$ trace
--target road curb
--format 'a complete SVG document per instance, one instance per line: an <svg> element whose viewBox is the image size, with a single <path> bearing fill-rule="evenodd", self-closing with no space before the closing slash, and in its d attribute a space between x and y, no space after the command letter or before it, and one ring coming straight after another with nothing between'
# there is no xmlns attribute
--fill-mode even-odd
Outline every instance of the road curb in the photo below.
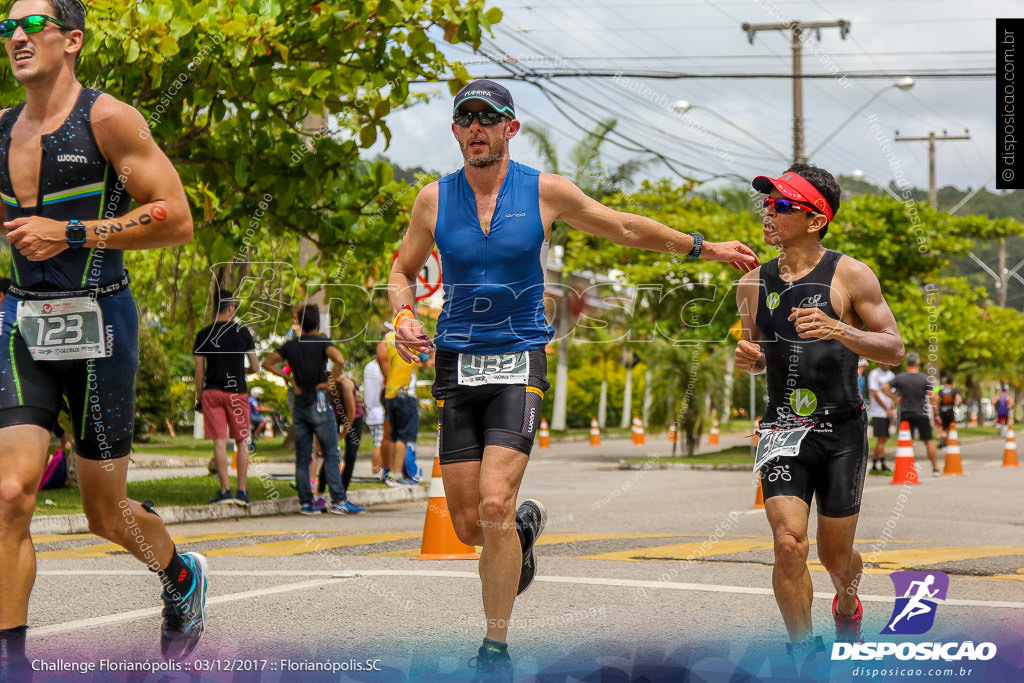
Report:
<svg viewBox="0 0 1024 683"><path fill-rule="evenodd" d="M618 470L635 470L668 469L697 470L710 471L714 470L729 471L742 471L751 469L751 465L736 464L688 463L659 463L655 466L649 464L649 461L641 463L619 460L618 465Z"/></svg>
<svg viewBox="0 0 1024 683"><path fill-rule="evenodd" d="M283 499L256 501L245 507L231 504L211 504L188 506L155 507L165 524L170 524L238 518L259 517L299 513L300 506L297 498L291 497ZM369 489L350 491L349 502L362 507L387 504L424 501L429 498L426 486L418 486L414 489L406 488ZM88 522L84 514L37 516L31 521L30 530L33 535L54 534L75 534L89 532Z"/></svg>

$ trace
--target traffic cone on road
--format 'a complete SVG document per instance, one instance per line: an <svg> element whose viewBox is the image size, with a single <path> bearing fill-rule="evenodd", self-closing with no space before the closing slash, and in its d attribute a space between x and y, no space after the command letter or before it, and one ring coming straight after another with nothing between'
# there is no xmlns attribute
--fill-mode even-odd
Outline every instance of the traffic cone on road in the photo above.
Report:
<svg viewBox="0 0 1024 683"><path fill-rule="evenodd" d="M273 419L267 419L264 430L264 439L273 439Z"/></svg>
<svg viewBox="0 0 1024 683"><path fill-rule="evenodd" d="M944 475L949 476L963 476L963 472L961 460L961 454L956 425L954 421L950 426L947 438L947 442L945 458Z"/></svg>
<svg viewBox="0 0 1024 683"><path fill-rule="evenodd" d="M1003 467L1019 467L1019 464L1014 432L1012 426L1007 429L1004 454Z"/></svg>
<svg viewBox="0 0 1024 683"><path fill-rule="evenodd" d="M678 439L677 431L675 423L671 423L669 430L668 439L670 443L677 443Z"/></svg>
<svg viewBox="0 0 1024 683"><path fill-rule="evenodd" d="M978 418L976 410L972 410L971 413L969 425L972 427L978 427Z"/></svg>
<svg viewBox="0 0 1024 683"><path fill-rule="evenodd" d="M719 422L717 418L717 415L713 410L712 415L712 424L707 445L711 446L720 444L719 435L720 437Z"/></svg>
<svg viewBox="0 0 1024 683"><path fill-rule="evenodd" d="M632 440L634 445L645 445L645 438L643 425L640 416L634 416L632 426Z"/></svg>
<svg viewBox="0 0 1024 683"><path fill-rule="evenodd" d="M550 447L550 438L548 424L545 418L541 418L539 433L539 448L545 449Z"/></svg>
<svg viewBox="0 0 1024 683"><path fill-rule="evenodd" d="M601 446L601 436L598 421L596 417L592 417L590 429L590 446L594 447Z"/></svg>
<svg viewBox="0 0 1024 683"><path fill-rule="evenodd" d="M751 509L765 508L764 501L763 488L759 472L757 475L758 484L757 482L757 490L754 504L752 505ZM759 442L759 431L760 421L758 420L756 429L753 435L753 443L755 450Z"/></svg>
<svg viewBox="0 0 1024 683"><path fill-rule="evenodd" d="M463 543L456 535L451 518L446 499L439 457L435 457L429 491L429 496L421 547L421 554L414 559L421 560L479 559L479 555L474 548Z"/></svg>
<svg viewBox="0 0 1024 683"><path fill-rule="evenodd" d="M896 455L894 476L890 484L899 484L917 485L920 483L918 479L909 422L902 420L898 434L898 443Z"/></svg>

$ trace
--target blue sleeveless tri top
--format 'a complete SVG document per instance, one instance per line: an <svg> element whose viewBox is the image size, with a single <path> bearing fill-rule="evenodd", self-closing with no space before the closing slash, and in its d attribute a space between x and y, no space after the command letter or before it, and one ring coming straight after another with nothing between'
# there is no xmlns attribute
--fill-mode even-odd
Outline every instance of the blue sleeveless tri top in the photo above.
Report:
<svg viewBox="0 0 1024 683"><path fill-rule="evenodd" d="M464 168L439 180L439 198L435 240L441 257L444 303L439 319L435 343L439 349L476 354L496 354L544 348L553 335L553 328L546 322L544 304L544 277L547 255L544 227L541 219L538 183L540 171L510 161L508 170L498 194L489 233L484 235L478 218L475 196L466 179Z"/></svg>

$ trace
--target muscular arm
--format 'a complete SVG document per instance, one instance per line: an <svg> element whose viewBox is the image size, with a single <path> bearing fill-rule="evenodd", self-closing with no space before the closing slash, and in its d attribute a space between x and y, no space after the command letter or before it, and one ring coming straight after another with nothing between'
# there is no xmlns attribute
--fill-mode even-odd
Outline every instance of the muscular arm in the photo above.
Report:
<svg viewBox="0 0 1024 683"><path fill-rule="evenodd" d="M86 227L86 248L97 247L123 250L130 249L140 250L187 243L192 239L193 229L191 214L179 176L170 161L149 135L149 128L144 118L136 109L108 95L102 95L92 108L92 127L100 151L112 166L120 182L139 206L125 216L82 221ZM9 231L7 240L28 259L37 261L52 257L67 248L65 229L67 223L30 215L3 223Z"/></svg>
<svg viewBox="0 0 1024 683"><path fill-rule="evenodd" d="M195 383L197 399L201 396L205 379L205 358L202 356L194 355L195 369Z"/></svg>
<svg viewBox="0 0 1024 683"><path fill-rule="evenodd" d="M290 383L294 385L295 393L297 394L301 393L297 385L295 385L293 377L285 373L280 365L284 359L277 351L273 351L262 363L262 367L268 372L283 378L286 384Z"/></svg>
<svg viewBox="0 0 1024 683"><path fill-rule="evenodd" d="M570 181L563 177L551 174L541 174L539 184L543 219L546 225L560 218L573 227L624 246L686 256L694 247L694 238L690 235L671 228L649 218L612 209L589 197ZM719 243L704 241L700 256L702 260L728 262L738 269L748 271L757 266L759 262L756 255L746 246L736 241Z"/></svg>
<svg viewBox="0 0 1024 683"><path fill-rule="evenodd" d="M761 341L760 331L756 326L756 312L760 290L759 267L742 276L737 287L737 304L741 319L742 329L742 336L737 345L735 352L735 364L737 369L755 375L764 372L766 368L766 359L760 346L757 342Z"/></svg>
<svg viewBox="0 0 1024 683"><path fill-rule="evenodd" d="M438 207L438 187L436 182L425 186L415 198L409 225L401 244L389 278L389 301L395 314L404 306L411 306L415 311L415 285L417 275L423 267L434 245L434 228L436 224ZM406 362L417 358L419 352L430 353L431 343L423 334L421 322L414 319L404 319L396 330L396 351Z"/></svg>
<svg viewBox="0 0 1024 683"><path fill-rule="evenodd" d="M247 374L255 374L259 372L260 364L257 356L255 350L251 350L245 353L248 360L248 365Z"/></svg>
<svg viewBox="0 0 1024 683"><path fill-rule="evenodd" d="M866 265L849 257L844 257L839 261L833 282L848 296L856 318L862 323L862 327L826 316L819 308L806 308L794 309L789 319L795 323L798 335L802 338L836 339L853 352L868 359L896 366L903 360L904 345L892 313L882 295L878 279Z"/></svg>

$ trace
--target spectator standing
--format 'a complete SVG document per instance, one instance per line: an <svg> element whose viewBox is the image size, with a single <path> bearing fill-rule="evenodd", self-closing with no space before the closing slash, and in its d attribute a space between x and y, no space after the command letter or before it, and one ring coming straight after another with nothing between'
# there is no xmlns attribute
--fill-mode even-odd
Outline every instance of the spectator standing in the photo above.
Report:
<svg viewBox="0 0 1024 683"><path fill-rule="evenodd" d="M344 365L344 357L328 338L319 333L320 317L318 306L311 304L302 307L299 317L301 333L297 338L290 340L269 355L263 362L263 367L269 372L283 378L290 386L294 397L293 420L296 438L296 485L302 514L315 515L321 512L314 502L310 478L310 466L314 434L322 447L325 463L325 473L332 500L326 511L337 514L349 514L344 505L345 495L340 473L340 456L335 419L326 396L331 384L340 380ZM286 374L280 365L286 361L292 372ZM328 373L328 361L334 362L330 381Z"/></svg>
<svg viewBox="0 0 1024 683"><path fill-rule="evenodd" d="M942 475L937 466L937 452L932 430L932 423L941 424L938 412L937 398L933 390L932 382L928 376L920 372L919 364L920 360L917 353L911 352L906 355L907 370L894 378L883 387L895 401L893 390L899 392L900 404L900 421L908 422L912 430L925 445L928 458L931 462L934 476ZM931 409L931 419L928 413L929 405Z"/></svg>
<svg viewBox="0 0 1024 683"><path fill-rule="evenodd" d="M383 466L382 451L384 424L384 408L382 403L384 379L378 360L374 358L364 366L363 375L363 386L365 410L365 423L370 433L373 445L372 464L372 471L374 475L380 475Z"/></svg>
<svg viewBox="0 0 1024 683"><path fill-rule="evenodd" d="M1000 437L1005 436L1008 427L1010 410L1012 403L1005 385L1001 385L999 393L992 399L993 406L995 410L997 427Z"/></svg>
<svg viewBox="0 0 1024 683"><path fill-rule="evenodd" d="M885 463L885 447L890 431L891 423L895 418L895 402L893 398L881 389L896 376L887 364L879 363L877 367L868 373L868 387L870 398L868 414L876 441L873 453L873 462L869 475L892 475L893 473Z"/></svg>
<svg viewBox="0 0 1024 683"><path fill-rule="evenodd" d="M237 308L237 301L227 298L218 302L217 317L213 323L199 331L194 344L195 378L198 395L197 400L204 418L205 439L213 441L215 462L220 486L210 503L234 503L248 506L247 479L250 427L248 396L245 375L258 372L259 366L253 337L250 331L232 320ZM231 494L226 450L228 437L234 440L237 451L237 486L235 495Z"/></svg>

